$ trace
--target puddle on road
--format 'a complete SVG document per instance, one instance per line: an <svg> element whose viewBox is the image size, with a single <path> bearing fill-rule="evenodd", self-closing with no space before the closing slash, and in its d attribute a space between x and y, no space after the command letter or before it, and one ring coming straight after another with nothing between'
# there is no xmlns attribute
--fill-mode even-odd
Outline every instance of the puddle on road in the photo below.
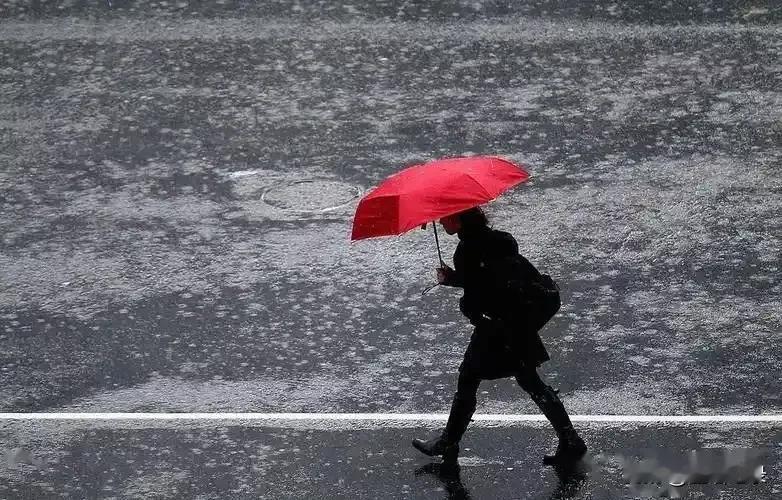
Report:
<svg viewBox="0 0 782 500"><path fill-rule="evenodd" d="M231 172L226 175L233 183L234 192L241 201L242 206L248 214L279 220L294 220L320 214L339 213L344 209L352 206L363 195L363 188L337 179L331 179L324 177L309 177L297 174L284 173L260 169Z"/></svg>
<svg viewBox="0 0 782 500"><path fill-rule="evenodd" d="M272 186L266 189L261 196L261 201L275 207L296 212L313 213L332 211L350 203L361 195L361 189L341 181L321 179L308 179Z"/></svg>

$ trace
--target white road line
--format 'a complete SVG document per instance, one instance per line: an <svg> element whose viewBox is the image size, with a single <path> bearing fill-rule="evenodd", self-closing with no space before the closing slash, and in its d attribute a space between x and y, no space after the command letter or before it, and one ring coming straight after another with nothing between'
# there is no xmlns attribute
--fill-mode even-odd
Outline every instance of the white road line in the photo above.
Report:
<svg viewBox="0 0 782 500"><path fill-rule="evenodd" d="M27 421L32 420L70 420L74 421L97 420L208 420L275 421L386 421L446 421L449 414L439 413L242 413L157 413L153 412L95 413L52 412L54 413L0 413L0 421L5 420ZM766 415L572 415L571 420L577 422L649 423L700 423L759 422L782 423L782 414L768 414ZM547 420L541 414L475 414L472 420L492 422L534 422Z"/></svg>

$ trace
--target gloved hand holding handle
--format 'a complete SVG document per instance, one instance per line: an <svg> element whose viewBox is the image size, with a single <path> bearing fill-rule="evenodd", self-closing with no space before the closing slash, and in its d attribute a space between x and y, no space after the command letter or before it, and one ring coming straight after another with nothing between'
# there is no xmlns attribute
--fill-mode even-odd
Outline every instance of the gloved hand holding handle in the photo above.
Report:
<svg viewBox="0 0 782 500"><path fill-rule="evenodd" d="M446 265L444 265L436 269L437 275L437 283L442 284L448 283L454 271L453 269Z"/></svg>

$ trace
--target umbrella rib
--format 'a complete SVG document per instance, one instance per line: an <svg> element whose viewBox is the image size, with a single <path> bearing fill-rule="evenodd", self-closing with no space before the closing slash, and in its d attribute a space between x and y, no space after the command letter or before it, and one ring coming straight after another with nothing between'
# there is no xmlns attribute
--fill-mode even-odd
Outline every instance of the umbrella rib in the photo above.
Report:
<svg viewBox="0 0 782 500"><path fill-rule="evenodd" d="M474 178L468 173L464 173L465 178L466 177L481 189L481 190L487 198L487 202L493 200L494 196L490 194L482 184Z"/></svg>

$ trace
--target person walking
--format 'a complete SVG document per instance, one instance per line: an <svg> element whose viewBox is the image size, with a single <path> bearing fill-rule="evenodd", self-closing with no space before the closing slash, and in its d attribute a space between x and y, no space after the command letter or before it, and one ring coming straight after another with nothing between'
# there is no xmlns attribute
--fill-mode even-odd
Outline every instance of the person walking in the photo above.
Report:
<svg viewBox="0 0 782 500"><path fill-rule="evenodd" d="M453 257L454 269L444 265L437 269L438 281L442 285L463 288L464 292L459 301L460 310L475 327L459 370L456 392L453 399L448 420L441 434L428 440L414 439L412 445L427 456L442 456L445 462L456 463L459 451L459 443L468 426L476 407L476 395L481 381L514 376L519 386L526 391L548 420L558 435L559 443L554 454L545 456L543 462L550 465L576 462L585 454L587 447L574 428L557 392L543 381L537 371L539 366L550 358L537 331L548 318L541 320L529 311L520 310L519 303L514 301L507 288L496 286L497 280L492 275L492 267L503 259L514 258L526 264L528 272L540 276L531 264L518 254L518 244L509 233L490 228L486 216L478 206L459 213L441 218L440 222L448 235L457 234L460 240Z"/></svg>

